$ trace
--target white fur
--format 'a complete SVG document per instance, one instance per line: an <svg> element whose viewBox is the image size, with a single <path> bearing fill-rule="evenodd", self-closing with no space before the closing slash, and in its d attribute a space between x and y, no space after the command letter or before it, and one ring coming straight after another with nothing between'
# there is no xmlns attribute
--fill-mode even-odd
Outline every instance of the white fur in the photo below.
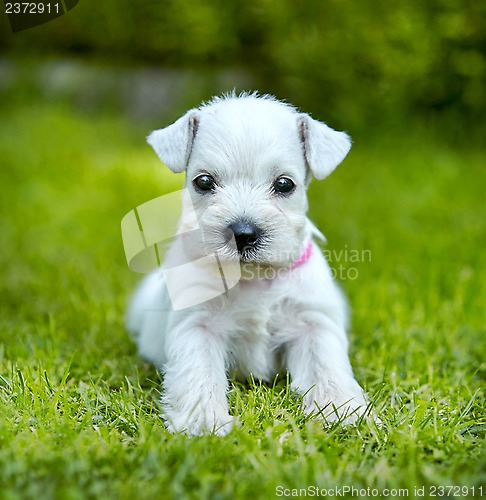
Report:
<svg viewBox="0 0 486 500"><path fill-rule="evenodd" d="M329 420L341 418L350 424L366 411L366 397L353 375L347 352L348 346L346 334L347 309L345 300L332 278L328 265L315 243L309 261L291 268L316 232L306 215L307 205L306 189L311 172L318 179L324 178L344 159L350 147L349 137L272 98L246 95L218 98L197 109L191 110L169 127L153 132L148 140L162 160L176 173L186 169L186 186L197 214L202 237L194 244L180 236L175 239L165 259L165 267L176 267L183 256L190 261L217 251L221 258L235 259L235 249L228 245L223 233L230 223L243 218L257 224L262 230L261 243L249 259L242 263L243 277L234 288L211 300L181 311L172 311L161 270L146 277L135 294L128 313L128 329L136 334L140 353L157 365L164 375L163 407L168 429L194 435L214 432L224 436L231 428L234 418L230 416L227 399L228 375L244 378L250 375L268 381L289 369L293 389L302 394L305 411L316 411ZM213 193L200 195L193 187L192 180L201 173L211 174L219 184ZM297 185L290 196L276 196L270 187L281 174L290 177ZM196 270L202 283L207 277L204 269Z"/></svg>

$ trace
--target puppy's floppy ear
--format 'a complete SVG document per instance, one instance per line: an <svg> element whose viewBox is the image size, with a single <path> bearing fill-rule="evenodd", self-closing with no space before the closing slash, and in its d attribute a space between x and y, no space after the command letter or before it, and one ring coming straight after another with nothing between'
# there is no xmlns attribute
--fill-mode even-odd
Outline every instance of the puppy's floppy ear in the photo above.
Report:
<svg viewBox="0 0 486 500"><path fill-rule="evenodd" d="M299 128L301 139L303 143L305 158L310 169L316 179L321 180L328 176L345 158L351 147L351 139L345 132L335 131L324 123L318 121L305 114L299 115Z"/></svg>
<svg viewBox="0 0 486 500"><path fill-rule="evenodd" d="M147 141L152 147L161 160L175 173L179 173L185 170L188 164L194 140L196 136L199 120L199 114L197 110L190 110L173 124L165 128L153 131L147 138Z"/></svg>

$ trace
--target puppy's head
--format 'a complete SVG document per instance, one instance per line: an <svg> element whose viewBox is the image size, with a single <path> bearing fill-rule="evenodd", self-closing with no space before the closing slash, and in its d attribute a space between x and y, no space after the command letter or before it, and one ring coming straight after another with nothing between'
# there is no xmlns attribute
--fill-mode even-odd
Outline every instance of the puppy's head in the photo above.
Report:
<svg viewBox="0 0 486 500"><path fill-rule="evenodd" d="M318 179L324 179L344 159L351 146L349 137L271 97L244 94L238 97L234 95L215 99L199 108L190 110L173 124L163 129L152 132L147 140L164 163L174 172L186 171L186 187L190 192L202 236L202 243L189 250L194 257L206 255L217 251L220 258L239 259L244 262L287 268L298 258L310 235L306 216L307 206L306 189L312 175Z"/></svg>

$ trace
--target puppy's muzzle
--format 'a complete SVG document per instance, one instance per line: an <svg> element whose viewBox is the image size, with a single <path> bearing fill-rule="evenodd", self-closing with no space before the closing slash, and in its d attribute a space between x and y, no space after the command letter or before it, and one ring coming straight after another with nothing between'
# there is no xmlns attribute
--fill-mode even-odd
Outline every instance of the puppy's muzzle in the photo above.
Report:
<svg viewBox="0 0 486 500"><path fill-rule="evenodd" d="M229 225L228 228L234 236L239 254L243 255L247 252L256 248L261 236L261 230L253 223L246 221L238 221Z"/></svg>

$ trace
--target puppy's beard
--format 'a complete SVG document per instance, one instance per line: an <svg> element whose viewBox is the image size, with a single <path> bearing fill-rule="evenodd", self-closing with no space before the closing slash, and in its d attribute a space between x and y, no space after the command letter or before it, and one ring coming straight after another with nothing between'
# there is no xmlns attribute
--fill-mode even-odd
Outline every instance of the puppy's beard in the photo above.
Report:
<svg viewBox="0 0 486 500"><path fill-rule="evenodd" d="M184 212L181 222L181 235L184 252L188 260L195 260L214 255L222 261L240 262L242 268L247 270L270 269L283 269L291 267L294 262L298 260L306 244L307 230L307 221L303 213L286 213L284 217L281 212L274 210L267 210L264 217L257 217L255 213L238 216L234 211L223 210L219 204L214 204L206 207L196 207L195 212L189 212L190 218ZM258 229L258 237L256 243L239 249L230 226L237 220L252 222Z"/></svg>
<svg viewBox="0 0 486 500"><path fill-rule="evenodd" d="M201 231L196 231L183 235L184 250L190 259L194 260L215 254L220 261L240 262L242 279L268 278L274 275L276 271L290 268L294 262L298 260L302 253L305 244L304 230L300 231L297 238L289 238L283 235L271 235L264 231L260 237L258 243L239 252L234 237L228 239L228 231L221 228L207 227L201 227Z"/></svg>
<svg viewBox="0 0 486 500"><path fill-rule="evenodd" d="M256 248L252 248L242 253L238 252L235 240L229 241L220 230L212 228L209 232L206 227L204 231L196 230L179 235L181 244L180 252L171 258L171 267L192 262L199 270L201 279L219 279L221 270L223 270L226 283L233 283L230 288L239 281L273 280L279 277L286 276L286 273L301 256L306 244L305 238L293 239L273 240L264 235ZM291 249L287 246L291 244Z"/></svg>

